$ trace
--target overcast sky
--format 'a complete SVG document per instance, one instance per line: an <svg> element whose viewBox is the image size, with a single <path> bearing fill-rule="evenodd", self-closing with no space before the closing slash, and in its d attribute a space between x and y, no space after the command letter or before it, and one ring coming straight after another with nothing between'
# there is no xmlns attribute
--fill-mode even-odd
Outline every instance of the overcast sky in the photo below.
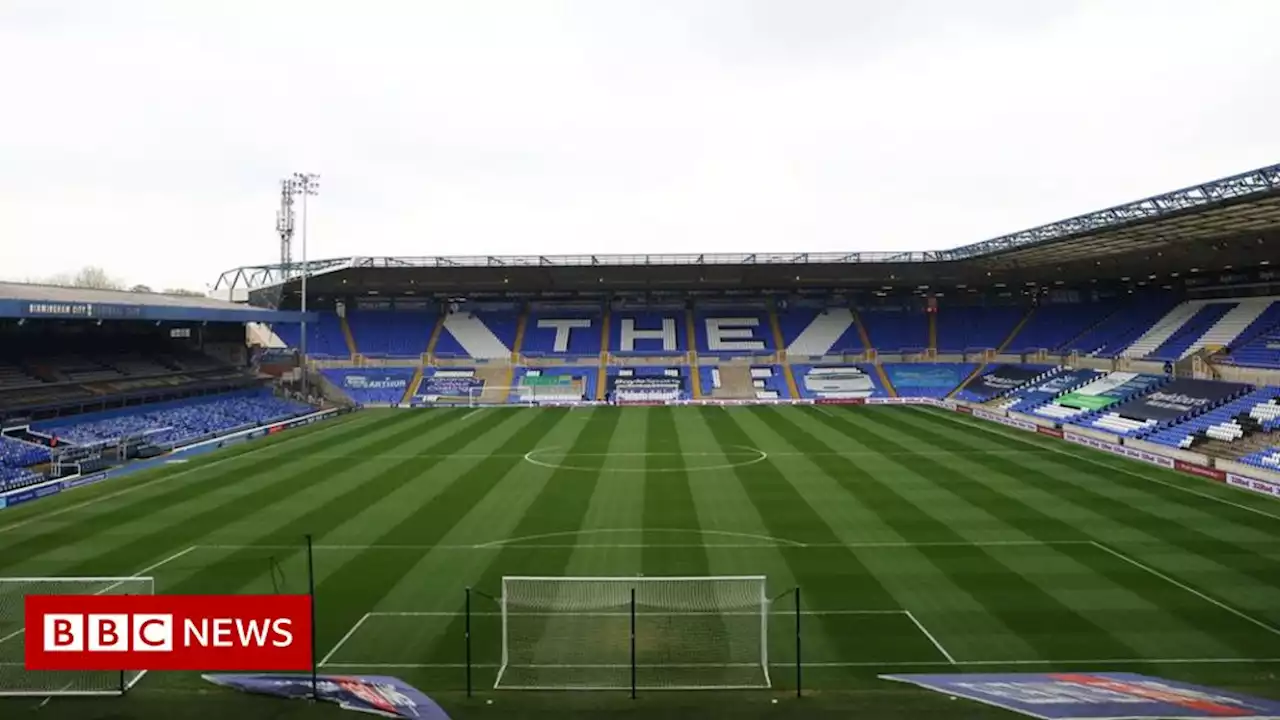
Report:
<svg viewBox="0 0 1280 720"><path fill-rule="evenodd" d="M279 258L274 226L279 179L296 170L322 173L320 194L310 205L309 256L880 250L948 248L1280 161L1280 0L718 0L566 1L0 0L0 278L21 279L99 265L127 282L204 289L224 270Z"/></svg>

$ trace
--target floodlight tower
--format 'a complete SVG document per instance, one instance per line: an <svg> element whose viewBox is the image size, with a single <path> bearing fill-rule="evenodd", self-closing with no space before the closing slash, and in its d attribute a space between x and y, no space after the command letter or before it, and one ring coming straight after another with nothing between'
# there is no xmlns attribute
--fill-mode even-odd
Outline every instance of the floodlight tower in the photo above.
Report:
<svg viewBox="0 0 1280 720"><path fill-rule="evenodd" d="M294 214L293 210L294 180L290 178L281 180L281 187L280 206L277 214L276 231L280 239L280 279L283 284L293 276L292 240L294 232Z"/></svg>
<svg viewBox="0 0 1280 720"><path fill-rule="evenodd" d="M290 195L301 195L301 273L301 311L304 315L301 326L300 350L303 362L302 390L305 396L308 386L305 358L307 351L307 324L304 316L307 311L307 282L309 271L307 251L308 197L318 195L320 175L314 173L295 172L290 179L285 180L290 189ZM290 225L292 220L292 215L290 211Z"/></svg>

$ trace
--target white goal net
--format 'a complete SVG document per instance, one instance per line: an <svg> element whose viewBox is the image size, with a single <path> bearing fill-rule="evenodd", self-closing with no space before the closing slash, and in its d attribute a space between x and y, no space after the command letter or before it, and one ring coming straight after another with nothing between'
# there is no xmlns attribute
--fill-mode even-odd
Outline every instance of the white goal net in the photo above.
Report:
<svg viewBox="0 0 1280 720"><path fill-rule="evenodd" d="M495 689L622 689L631 687L633 674L636 688L681 690L770 688L767 646L768 601L765 576L710 576L706 577L504 577L500 601L502 613L502 664L495 683Z"/></svg>
<svg viewBox="0 0 1280 720"><path fill-rule="evenodd" d="M56 577L36 578L0 577L0 696L15 696L114 695L123 694L145 675L146 670L118 671L26 671L25 666L24 596L30 595L154 595L154 579L150 577Z"/></svg>

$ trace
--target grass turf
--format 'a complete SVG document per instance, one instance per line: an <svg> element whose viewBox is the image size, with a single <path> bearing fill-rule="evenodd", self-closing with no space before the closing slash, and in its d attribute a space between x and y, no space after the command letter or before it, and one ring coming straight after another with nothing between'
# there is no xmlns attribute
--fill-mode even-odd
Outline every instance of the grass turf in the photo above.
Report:
<svg viewBox="0 0 1280 720"><path fill-rule="evenodd" d="M321 672L395 674L434 696L455 717L562 716L567 709L622 714L704 715L712 709L746 717L807 717L863 711L882 717L999 717L1005 714L875 679L882 672L1135 671L1274 695L1280 676L1280 506L1264 498L930 408L751 407L374 411L0 512L0 576L151 574L161 593L306 592L303 534L315 536L319 653L327 658ZM549 576L766 575L771 597L801 587L805 699L793 700L794 631L791 595L771 607L769 642L773 691L730 693L647 693L633 703L623 693L539 694L492 691L501 642L497 606L476 595L473 618L475 700L463 697L463 588L499 594L503 575ZM326 717L338 710L239 695L184 674L152 674L124 699L0 700L0 715L35 710L43 717Z"/></svg>

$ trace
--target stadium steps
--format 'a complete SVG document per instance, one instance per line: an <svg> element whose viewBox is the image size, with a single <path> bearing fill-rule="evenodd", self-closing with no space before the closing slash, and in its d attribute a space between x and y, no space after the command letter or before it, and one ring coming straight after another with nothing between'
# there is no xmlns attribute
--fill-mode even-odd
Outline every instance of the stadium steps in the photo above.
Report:
<svg viewBox="0 0 1280 720"><path fill-rule="evenodd" d="M599 360L595 396L597 401L605 401L607 389L609 346L611 318L611 310L607 302L603 311L601 323L601 350Z"/></svg>
<svg viewBox="0 0 1280 720"><path fill-rule="evenodd" d="M424 368L420 366L415 368L415 372L406 387L406 390L401 399L401 404L408 405L417 393L418 388L422 381L424 373Z"/></svg>
<svg viewBox="0 0 1280 720"><path fill-rule="evenodd" d="M690 386L693 399L701 399L704 395L701 386L701 376L699 371L696 336L695 312L690 307L686 312L686 338L690 361Z"/></svg>
<svg viewBox="0 0 1280 720"><path fill-rule="evenodd" d="M1012 329L998 348L997 354L1005 352L1033 316L1035 312L1034 306L1028 310L1017 324Z"/></svg>
<svg viewBox="0 0 1280 720"><path fill-rule="evenodd" d="M769 319L776 347L779 355L782 360L782 368L784 376L784 380L791 398L800 398L794 375L788 357L789 352L786 348L780 320L774 305L770 303L769 312ZM838 340L839 336L832 340L832 344ZM804 332L808 331L807 327Z"/></svg>
<svg viewBox="0 0 1280 720"><path fill-rule="evenodd" d="M716 367L720 380L720 386L712 390L711 396L715 399L754 399L756 395L756 389L752 378L750 365L742 364L733 364L729 365L721 365Z"/></svg>
<svg viewBox="0 0 1280 720"><path fill-rule="evenodd" d="M475 371L475 376L483 381L484 385L478 400L483 404L505 404L511 391L510 381L514 370L513 366L507 365L478 366Z"/></svg>
<svg viewBox="0 0 1280 720"><path fill-rule="evenodd" d="M1182 302L1169 311L1120 354L1125 357L1138 358L1144 357L1154 352L1167 341L1202 309L1203 303Z"/></svg>
<svg viewBox="0 0 1280 720"><path fill-rule="evenodd" d="M442 313L438 317L427 344L426 353L429 363L434 357L435 351L441 335L443 331L446 314Z"/></svg>
<svg viewBox="0 0 1280 720"><path fill-rule="evenodd" d="M339 322L342 334L351 359L354 360L358 354L358 349L347 318L344 314L339 317Z"/></svg>
<svg viewBox="0 0 1280 720"><path fill-rule="evenodd" d="M1183 352L1180 359L1185 359L1203 348L1218 349L1227 347L1260 317L1270 306L1274 299L1269 297L1260 299L1247 298L1240 301Z"/></svg>

